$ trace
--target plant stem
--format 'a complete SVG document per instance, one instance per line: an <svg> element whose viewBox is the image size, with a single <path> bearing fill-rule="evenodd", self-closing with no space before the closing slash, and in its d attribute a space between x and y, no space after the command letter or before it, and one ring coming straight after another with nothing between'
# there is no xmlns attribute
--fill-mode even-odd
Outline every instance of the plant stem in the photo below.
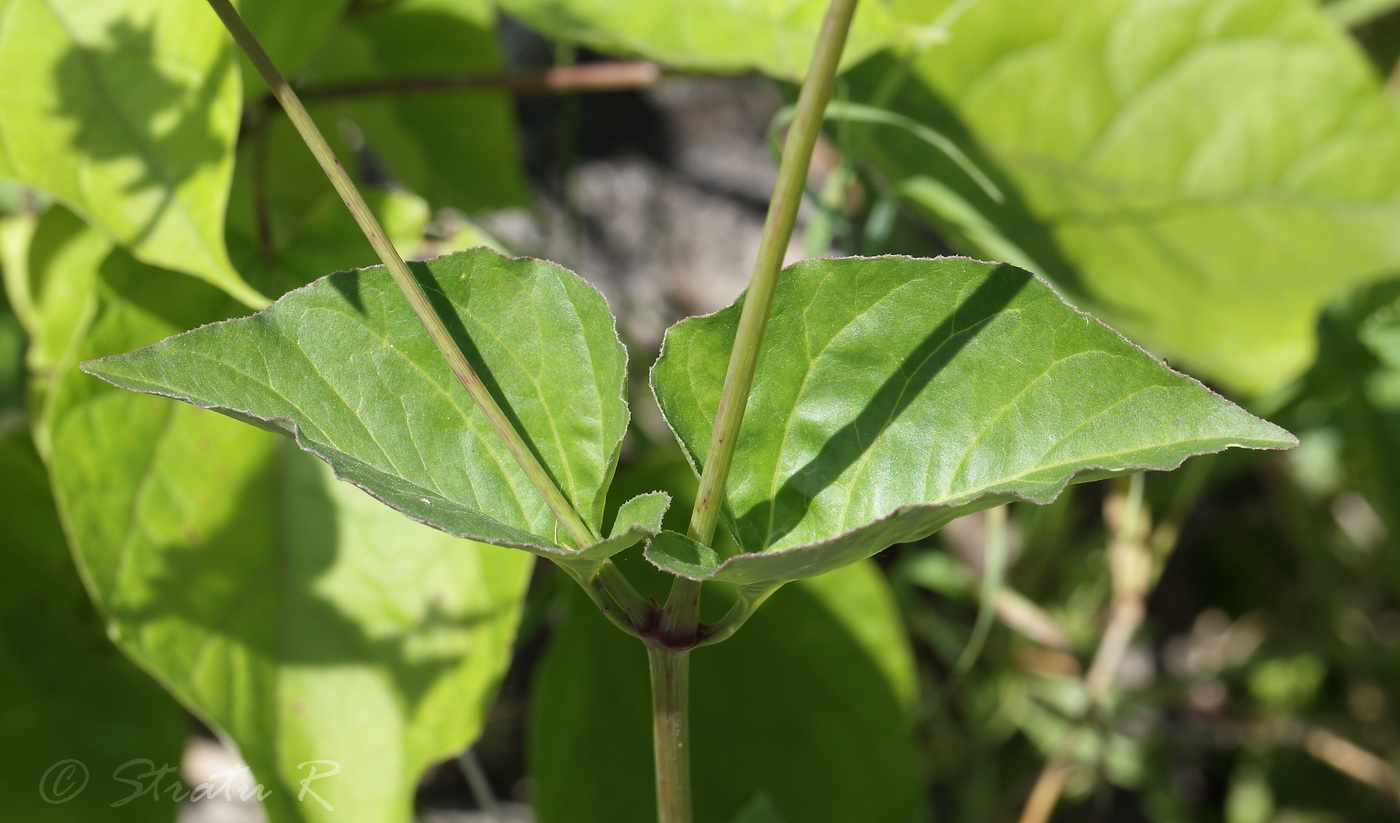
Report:
<svg viewBox="0 0 1400 823"><path fill-rule="evenodd" d="M691 823L688 711L689 650L675 650L656 643L648 643L652 695L654 746L658 823Z"/></svg>
<svg viewBox="0 0 1400 823"><path fill-rule="evenodd" d="M491 823L504 823L500 807L491 789L489 781L475 752L470 748L460 753L457 759L459 767L467 783L474 800Z"/></svg>
<svg viewBox="0 0 1400 823"><path fill-rule="evenodd" d="M789 130L749 286L747 290L688 531L690 537L707 546L713 541L727 480L780 270L805 189L809 166L858 0L831 0L797 104L793 124ZM652 670L658 815L660 823L687 823L690 819L689 756L686 744L688 649L699 642L701 582L676 577L661 617L658 635L648 645ZM717 643L739 627L766 595L742 602L710 639Z"/></svg>
<svg viewBox="0 0 1400 823"><path fill-rule="evenodd" d="M690 537L707 546L712 542L722 507L723 496L746 406L777 281L805 189L812 153L819 136L825 108L831 94L840 59L858 0L831 0L806 79L802 87L779 166L778 175L760 241L760 247L745 298L688 531ZM661 628L665 636L680 637L694 633L699 617L700 582L677 577L662 614Z"/></svg>
<svg viewBox="0 0 1400 823"><path fill-rule="evenodd" d="M622 572L611 560L606 560L593 577L593 583L621 609L631 627L639 633L650 629L655 619L655 608L652 602L642 596L631 584Z"/></svg>
<svg viewBox="0 0 1400 823"><path fill-rule="evenodd" d="M304 88L300 96L306 100L329 100L389 94L440 92L498 91L519 94L549 94L632 90L651 87L664 75L658 64L647 61L626 61L552 67L541 71L486 75L430 75L399 77Z"/></svg>
<svg viewBox="0 0 1400 823"><path fill-rule="evenodd" d="M232 5L228 0L207 0L234 39L263 78L351 213L357 223L407 299L413 311L457 377L532 484L539 492L571 540L580 548L597 541L598 536L580 517L499 406L453 339L406 264L342 167L295 93Z"/></svg>
<svg viewBox="0 0 1400 823"><path fill-rule="evenodd" d="M700 627L697 647L718 644L734 634L780 586L773 585L754 589L741 589L738 599L726 614L717 622Z"/></svg>
<svg viewBox="0 0 1400 823"><path fill-rule="evenodd" d="M1144 480L1142 472L1114 479L1114 494L1109 498L1106 514L1112 533L1108 549L1113 593L1107 625L1083 683L1090 702L1090 712L1099 710L1113 683L1145 614L1145 600L1153 583L1152 556L1147 543L1150 532L1150 514L1144 502ZM1023 808L1019 823L1047 823L1057 805L1065 783L1074 770L1073 752L1079 740L1080 729L1072 729L1060 743L1052 757L1041 771Z"/></svg>
<svg viewBox="0 0 1400 823"><path fill-rule="evenodd" d="M746 294L689 527L689 536L706 546L712 541L722 504L723 494L753 380L755 368L776 285L804 191L812 153L820 133L825 107L830 97L844 44L858 0L831 0L808 74L800 93L792 126L788 133L749 288Z"/></svg>

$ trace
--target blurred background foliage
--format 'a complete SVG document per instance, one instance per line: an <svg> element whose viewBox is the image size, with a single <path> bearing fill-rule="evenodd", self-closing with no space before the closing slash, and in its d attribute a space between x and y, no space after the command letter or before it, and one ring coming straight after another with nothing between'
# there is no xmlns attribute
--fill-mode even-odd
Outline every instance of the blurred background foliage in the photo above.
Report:
<svg viewBox="0 0 1400 823"><path fill-rule="evenodd" d="M1220 821L1224 823L1359 823L1400 819L1400 1L1373 0L865 0L791 255L960 253L1023 265L1154 353L1301 437L1293 453L1204 456L1169 474L1071 487L1055 504L966 517L934 536L818 581L789 585L736 640L696 655L695 753L700 821ZM180 764L190 786L243 759L285 798L266 807L274 821L331 819L317 806L284 802L302 754L341 745L362 769L336 820L505 819L643 821L652 813L642 649L608 627L554 572L379 518L259 432L237 433L225 419L96 386L74 364L238 313L329 272L374 261L320 173L200 0L0 0L0 698L0 793L18 821L258 819L253 804L143 802L114 808L113 768L134 758ZM649 397L644 378L668 323L730 302L747 275L773 174L772 148L826 4L813 0L500 0L245 0L240 4L405 252L421 258L484 243L569 264L608 295L633 355L635 417L610 498L694 483ZM55 761L87 762L94 787L68 804L47 804L37 789ZM636 553L620 561L660 597L662 582ZM472 746L461 773L449 757Z"/></svg>

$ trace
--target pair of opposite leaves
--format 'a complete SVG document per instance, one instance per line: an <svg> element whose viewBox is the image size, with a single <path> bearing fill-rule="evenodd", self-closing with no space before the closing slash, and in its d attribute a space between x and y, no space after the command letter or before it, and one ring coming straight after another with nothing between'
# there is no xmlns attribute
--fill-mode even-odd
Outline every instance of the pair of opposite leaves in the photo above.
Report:
<svg viewBox="0 0 1400 823"><path fill-rule="evenodd" d="M806 261L781 274L726 494L724 518L742 553L728 559L659 525L670 498L661 492L642 495L623 505L608 536L588 546L567 546L554 517L454 377L383 267L333 274L288 294L258 314L198 328L138 351L85 363L85 370L125 388L169 396L290 435L346 479L415 520L458 536L526 550L584 570L648 537L647 558L674 575L762 588L821 573L932 532L958 516L1015 498L1049 503L1069 481L1145 469L1173 469L1189 456L1233 447L1288 448L1297 440L1156 360L1095 319L1066 304L1044 281L1013 267L958 258L881 257ZM602 295L576 275L554 264L476 248L413 266L414 272L463 351L584 521L600 535L604 502L628 420L625 351ZM695 468L702 466L743 298L724 310L670 328L650 378L661 408Z"/></svg>

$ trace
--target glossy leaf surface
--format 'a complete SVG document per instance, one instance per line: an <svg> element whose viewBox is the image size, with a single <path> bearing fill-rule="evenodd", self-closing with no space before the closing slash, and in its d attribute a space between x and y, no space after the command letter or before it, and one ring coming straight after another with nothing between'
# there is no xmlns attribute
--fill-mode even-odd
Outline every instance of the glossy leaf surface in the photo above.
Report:
<svg viewBox="0 0 1400 823"><path fill-rule="evenodd" d="M171 396L295 436L300 445L330 463L338 473L410 517L456 535L562 557L561 534L551 513L454 377L387 274L382 267L333 275L287 295L258 315L194 330L135 353L86 364L88 370L126 388ZM572 273L542 261L507 258L483 247L414 266L418 276L466 354L583 518L598 531L604 498L628 415L624 397L625 353L601 295Z"/></svg>
<svg viewBox="0 0 1400 823"><path fill-rule="evenodd" d="M530 563L527 557L463 541L407 521L348 484L334 482L328 469L280 438L213 413L111 387L77 371L70 359L46 407L44 420L59 508L96 601L118 643L188 707L232 741L271 793L264 803L273 822L326 820L405 821L411 819L413 793L424 769L473 742L509 658ZM190 279L143 265L116 251L94 275L94 303L73 358L129 348L220 316L233 307L225 297ZM297 796L314 760L321 776L310 785L326 804Z"/></svg>
<svg viewBox="0 0 1400 823"><path fill-rule="evenodd" d="M769 806L785 820L824 823L915 820L922 790L921 756L911 729L917 694L912 655L890 592L871 564L857 564L822 578L791 584L773 596L739 633L722 644L694 651L691 660L691 747L697 823L733 823L742 811ZM530 772L535 779L534 806L539 823L650 823L655 820L647 664L641 645L610 626L583 597L571 592L570 606L536 675L531 707Z"/></svg>
<svg viewBox="0 0 1400 823"><path fill-rule="evenodd" d="M705 0L680 3L658 3L651 0L499 0L503 9L552 38L578 42L599 50L644 56L669 65L697 70L738 71L755 68L780 77L798 78L805 74L828 4L825 0L746 0L740 4L723 0ZM843 63L848 66L893 39L894 25L884 2L873 0L861 3L843 55Z"/></svg>
<svg viewBox="0 0 1400 823"><path fill-rule="evenodd" d="M992 256L997 232L1032 254L1038 271L1091 302L1088 306L1133 338L1199 374L1248 393L1275 388L1303 371L1314 357L1314 320L1325 301L1350 285L1392 274L1400 261L1400 118L1361 51L1309 0L988 0L964 6L945 43L925 51L888 105L947 134L963 135L968 150L1013 197L1003 206L983 199L950 164L908 135L886 128L872 134L880 164L891 180L943 181L962 195L925 187L912 195L975 254ZM922 23L955 3L896 2L898 15ZM855 100L874 93L898 61L890 61L855 81ZM996 224L997 231L967 227L970 208Z"/></svg>
<svg viewBox="0 0 1400 823"><path fill-rule="evenodd" d="M147 262L201 277L253 306L266 302L234 272L223 245L223 223L240 112L239 84L233 50L217 18L201 3L170 3L154 0L95 3L78 0L5 0L0 3L0 178L12 178L46 191L76 210Z"/></svg>
<svg viewBox="0 0 1400 823"><path fill-rule="evenodd" d="M1014 496L1041 503L1052 500L1076 474L1092 471L1094 477L1143 469L1171 469L1190 456L1232 447L1287 448L1296 442L1286 431L1250 415L1186 376L1174 372L1093 318L1066 304L1044 281L1014 267L956 258L926 259L887 257L808 261L785 269L779 283L726 493L725 519L745 553L707 569L702 558L682 569L655 552L652 559L685 576L754 585L814 575L893 545L927 535L956 517ZM652 377L662 410L695 464L703 460L742 302L709 316L687 320L670 329Z"/></svg>

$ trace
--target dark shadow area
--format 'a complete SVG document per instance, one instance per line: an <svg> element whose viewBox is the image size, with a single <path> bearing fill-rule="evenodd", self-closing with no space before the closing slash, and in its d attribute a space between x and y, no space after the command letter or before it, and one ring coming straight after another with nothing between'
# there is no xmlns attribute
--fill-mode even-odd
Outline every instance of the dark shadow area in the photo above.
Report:
<svg viewBox="0 0 1400 823"><path fill-rule="evenodd" d="M842 583L864 590L850 569L823 583L800 582L783 587L735 637L693 655L690 690L692 763L697 823L729 823L760 794L766 794L785 820L899 821L916 819L924 784L911 706L902 699L869 649L870 635L860 636L827 605ZM569 607L536 672L531 705L530 772L541 788L533 796L538 819L620 823L655 821L646 656L641 644L615 630L581 594L568 591Z"/></svg>
<svg viewBox="0 0 1400 823"><path fill-rule="evenodd" d="M641 91L617 91L570 95L528 95L515 97L522 154L527 173L534 184L557 190L575 163L624 156L642 156L666 167L673 159L673 139L664 113ZM509 69L517 71L541 70L558 64L559 47L512 17L502 15L500 30ZM580 48L575 53L576 64L613 61L619 58ZM568 9L550 7L549 17L567 21Z"/></svg>
<svg viewBox="0 0 1400 823"><path fill-rule="evenodd" d="M1032 279L1030 275L1011 266L1001 266L900 360L899 365L851 421L834 433L809 461L791 474L770 501L759 504L737 518L738 532L743 545L765 548L781 539L803 520L816 497L833 483L872 446L883 430L895 422L937 375L980 331L987 322L1009 305Z"/></svg>
<svg viewBox="0 0 1400 823"><path fill-rule="evenodd" d="M133 758L147 758L159 763L179 763L185 735L183 713L158 685L118 652L106 635L105 626L80 582L49 488L48 477L25 431L0 436L0 610L0 725L4 731L5 751L0 756L0 794L6 798L6 818L31 823L71 823L76 820L142 823L151 819L150 809L137 804L113 807L112 802L126 793L120 785L105 784L104 778ZM91 790L57 805L42 790L51 764L70 760L82 761L91 779Z"/></svg>
<svg viewBox="0 0 1400 823"><path fill-rule="evenodd" d="M53 114L79 124L69 147L77 156L101 162L131 157L139 160L145 172L122 189L124 194L135 195L155 188L163 192L159 202L129 242L138 243L147 238L166 211L176 205L176 188L207 164L218 162L227 151L223 139L211 131L209 114L220 94L233 53L226 48L218 65L205 75L193 93L160 70L151 59L156 52L152 31L134 28L129 21L120 20L107 30L103 48L75 47L58 62L54 78L62 101ZM177 111L173 128L163 125Z"/></svg>

